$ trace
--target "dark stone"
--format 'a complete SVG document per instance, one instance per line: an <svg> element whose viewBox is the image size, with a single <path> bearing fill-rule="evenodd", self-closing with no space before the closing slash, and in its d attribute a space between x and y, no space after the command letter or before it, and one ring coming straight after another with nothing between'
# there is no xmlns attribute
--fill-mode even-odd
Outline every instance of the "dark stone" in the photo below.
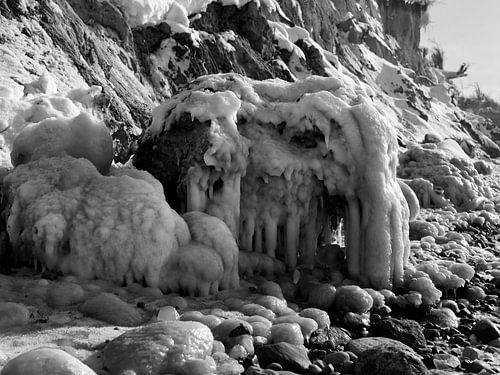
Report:
<svg viewBox="0 0 500 375"><path fill-rule="evenodd" d="M303 372L307 370L311 364L307 354L307 349L302 345L295 345L283 342L280 343L265 345L258 347L255 349L259 362L262 367L266 367L273 363L277 362L286 370L299 372Z"/></svg>
<svg viewBox="0 0 500 375"><path fill-rule="evenodd" d="M350 335L346 330L339 327L335 327L331 327L317 330L312 333L309 342L309 348L314 349L331 350L343 345L347 344L351 339Z"/></svg>
<svg viewBox="0 0 500 375"><path fill-rule="evenodd" d="M500 330L497 325L488 319L482 319L472 326L470 333L475 335L476 337L484 343L487 343L500 337Z"/></svg>
<svg viewBox="0 0 500 375"><path fill-rule="evenodd" d="M386 375L390 374L413 375L425 375L429 374L428 370L418 355L407 350L403 350L399 348L388 346L389 347L381 346L366 350L361 353L354 367L354 375Z"/></svg>
<svg viewBox="0 0 500 375"><path fill-rule="evenodd" d="M138 147L134 160L134 165L139 169L147 170L162 183L167 201L172 208L178 212L182 212L181 207L187 200L187 193L183 184L178 184L186 175L189 168L196 163L203 165L203 156L206 150L210 147L209 136L210 126L209 122L200 123L197 119L192 119L188 114L184 114L172 127L168 134L161 134L155 138L143 138ZM183 189L179 191L178 186Z"/></svg>
<svg viewBox="0 0 500 375"><path fill-rule="evenodd" d="M427 345L423 330L419 323L413 320L387 318L371 324L370 332L374 336L381 336L397 340L407 345L416 350Z"/></svg>
<svg viewBox="0 0 500 375"><path fill-rule="evenodd" d="M110 293L102 293L85 301L78 309L85 315L114 325L133 327L144 323L146 319L145 314L134 306L122 300L114 294Z"/></svg>
<svg viewBox="0 0 500 375"><path fill-rule="evenodd" d="M483 370L485 370L489 372L491 371L491 366L487 363L483 361L479 360L474 360L466 365L465 367L465 371L468 372L475 373L479 373Z"/></svg>

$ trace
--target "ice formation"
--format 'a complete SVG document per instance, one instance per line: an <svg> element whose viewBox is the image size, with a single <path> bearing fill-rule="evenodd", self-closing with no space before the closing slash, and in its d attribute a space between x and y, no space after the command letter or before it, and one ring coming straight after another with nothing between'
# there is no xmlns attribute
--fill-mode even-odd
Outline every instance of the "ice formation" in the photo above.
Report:
<svg viewBox="0 0 500 375"><path fill-rule="evenodd" d="M168 205L147 181L126 176L116 177L103 176L85 159L59 158L46 158L20 166L4 179L4 191L11 192L12 207L8 213L8 230L15 252L37 260L48 269L78 276L85 279L99 278L127 284L137 281L156 287L160 286L162 267L179 248L191 241L187 224Z"/></svg>
<svg viewBox="0 0 500 375"><path fill-rule="evenodd" d="M313 265L317 244L329 243L332 225L337 217L344 217L346 225L347 253L347 267L351 278L358 280L363 285L384 288L400 284L409 250L408 231L409 208L396 178L397 146L393 126L382 114L378 106L358 86L346 85L336 78L312 77L296 83L290 83L279 80L255 81L233 74L200 77L192 87L156 108L152 123L135 157L135 166L148 170L162 181L171 205L182 210L199 210L218 217L226 223L238 240L240 249L280 259L291 269L302 263ZM170 152L162 155L162 165L159 169L149 168L155 155L147 154L147 147L162 142ZM174 168L179 171L176 175L170 172Z"/></svg>
<svg viewBox="0 0 500 375"><path fill-rule="evenodd" d="M102 279L125 285L137 282L166 291L205 296L216 292L220 289L235 288L239 287L237 246L230 231L222 221L203 213L195 212L186 214L187 223L166 203L161 184L148 173L130 168L113 168L110 176L102 176L90 161L65 156L44 158L20 165L4 178L2 187L4 194L4 216L7 220L7 229L13 250L13 256L19 261L41 264L42 268L74 275L83 279Z"/></svg>
<svg viewBox="0 0 500 375"><path fill-rule="evenodd" d="M108 172L113 159L113 144L109 131L103 122L97 121L85 112L77 116L72 118L49 118L37 123L31 124L25 127L15 139L11 153L11 161L14 166L44 157L49 156L69 155L77 158L83 157L91 161L100 172Z"/></svg>
<svg viewBox="0 0 500 375"><path fill-rule="evenodd" d="M436 143L426 143L412 147L400 156L399 173L417 194L423 207L429 207L434 206L443 207L452 203L457 209L466 211L490 207L492 211L494 206L491 200L493 194L489 187L484 184L472 160L463 150L457 142L451 139L447 139Z"/></svg>

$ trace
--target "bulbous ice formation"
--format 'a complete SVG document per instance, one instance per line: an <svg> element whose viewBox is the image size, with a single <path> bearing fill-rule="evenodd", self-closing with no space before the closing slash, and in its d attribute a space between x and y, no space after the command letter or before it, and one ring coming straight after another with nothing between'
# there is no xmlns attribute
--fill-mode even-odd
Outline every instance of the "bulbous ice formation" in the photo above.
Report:
<svg viewBox="0 0 500 375"><path fill-rule="evenodd" d="M382 115L382 111L359 87L345 86L336 78L312 77L293 84L279 80L255 81L232 74L200 77L192 87L158 107L154 113L153 124L142 141L134 160L136 166L149 171L162 182L169 204L182 210L200 210L218 217L226 223L238 240L240 249L260 253L283 260L288 268L294 268L298 263L314 264L316 246L330 241L332 226L338 217L343 217L346 229L347 251L347 265L351 278L357 279L362 285L385 288L401 283L409 249L408 230L409 208L396 178L397 146L393 125Z"/></svg>
<svg viewBox="0 0 500 375"><path fill-rule="evenodd" d="M229 228L219 219L200 212L192 212L185 215L187 222L166 204L162 186L149 173L128 168L113 171L113 176L102 176L89 160L66 157L43 158L19 166L4 178L2 187L7 227L15 258L22 262L34 262L50 270L75 275L83 279L104 279L120 284L139 282L165 291L205 296L215 293L220 289L237 288L239 284L238 269L238 248Z"/></svg>

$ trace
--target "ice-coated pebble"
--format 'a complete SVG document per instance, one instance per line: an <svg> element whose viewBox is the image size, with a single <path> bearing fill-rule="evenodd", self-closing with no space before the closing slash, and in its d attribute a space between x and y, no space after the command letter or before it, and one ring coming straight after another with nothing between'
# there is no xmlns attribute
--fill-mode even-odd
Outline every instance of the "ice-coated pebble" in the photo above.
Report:
<svg viewBox="0 0 500 375"><path fill-rule="evenodd" d="M2 375L97 375L94 371L86 365L74 357L62 350L55 348L38 348L33 350L23 353L8 362L1 372Z"/></svg>
<svg viewBox="0 0 500 375"><path fill-rule="evenodd" d="M159 311L157 317L158 320L165 321L172 321L179 320L180 316L175 307L166 305L168 306L163 306Z"/></svg>
<svg viewBox="0 0 500 375"><path fill-rule="evenodd" d="M227 319L222 321L219 325L212 329L213 334L215 339L221 341L227 348L228 346L227 344L230 338L235 337L239 335L248 334L253 335L253 329L251 324L246 321L238 319Z"/></svg>
<svg viewBox="0 0 500 375"><path fill-rule="evenodd" d="M172 295L168 295L164 296L164 300L166 304L170 305L181 311L185 310L188 306L188 302L187 301L184 297L176 295L170 294Z"/></svg>
<svg viewBox="0 0 500 375"><path fill-rule="evenodd" d="M247 302L239 298L231 297L229 298L228 298L223 301L226 306L231 310L238 310L244 305L249 302Z"/></svg>
<svg viewBox="0 0 500 375"><path fill-rule="evenodd" d="M258 292L264 295L270 295L276 297L280 299L284 299L283 293L280 285L275 282L271 281L265 281L261 284L260 284L258 288Z"/></svg>
<svg viewBox="0 0 500 375"><path fill-rule="evenodd" d="M321 329L329 327L331 323L330 322L330 318L327 312L323 310L316 308L307 308L299 312L299 316L314 319L318 325L318 328Z"/></svg>
<svg viewBox="0 0 500 375"><path fill-rule="evenodd" d="M338 366L344 363L345 362L350 360L350 357L348 353L344 352L334 352L327 354L323 359L323 360L326 364L330 363L334 366Z"/></svg>
<svg viewBox="0 0 500 375"><path fill-rule="evenodd" d="M127 331L108 343L104 350L103 363L110 374L143 374L146 363L149 369L162 369L162 373L175 373L186 374L185 367L190 368L191 364L185 364L192 360L205 360L212 352L214 338L209 328L198 322L171 321L167 322L161 321Z"/></svg>
<svg viewBox="0 0 500 375"><path fill-rule="evenodd" d="M383 294L371 288L364 288L365 291L369 293L372 298L373 302L373 307L375 308L379 308L385 305L385 298Z"/></svg>
<svg viewBox="0 0 500 375"><path fill-rule="evenodd" d="M202 375L213 374L216 368L215 362L210 356L205 359L190 359L186 360L186 361L182 367L182 374L197 375Z"/></svg>
<svg viewBox="0 0 500 375"><path fill-rule="evenodd" d="M239 344L235 345L229 350L229 356L234 359L239 360L246 358L249 354L243 346Z"/></svg>
<svg viewBox="0 0 500 375"><path fill-rule="evenodd" d="M434 308L430 310L427 314L426 318L428 322L433 323L443 328L454 328L458 327L458 319L454 312L450 309L445 307L443 308Z"/></svg>
<svg viewBox="0 0 500 375"><path fill-rule="evenodd" d="M126 289L131 293L136 294L141 296L157 298L162 298L163 294L159 288L149 287L143 287L142 285L135 283L134 283L126 287Z"/></svg>
<svg viewBox="0 0 500 375"><path fill-rule="evenodd" d="M440 305L440 307L444 307L448 308L454 312L456 315L459 311L459 308L457 303L455 301L451 300L441 300Z"/></svg>
<svg viewBox="0 0 500 375"><path fill-rule="evenodd" d="M219 340L215 340L214 339L213 344L212 354L220 352L225 353L225 348L224 344L220 341Z"/></svg>
<svg viewBox="0 0 500 375"><path fill-rule="evenodd" d="M323 284L319 284L315 287L310 290L308 296L308 302L309 306L325 310L329 310L333 307L335 299L336 293L336 289L333 285L324 283Z"/></svg>
<svg viewBox="0 0 500 375"><path fill-rule="evenodd" d="M215 361L216 365L216 373L222 375L238 375L242 374L245 370L243 366L238 363L235 359L231 358L228 354L221 352L217 352L212 356Z"/></svg>
<svg viewBox="0 0 500 375"><path fill-rule="evenodd" d="M196 321L201 323L204 324L211 329L215 328L216 327L221 323L223 319L214 315L205 315L201 312L192 310L194 311L188 311L182 314L179 319L182 321Z"/></svg>
<svg viewBox="0 0 500 375"><path fill-rule="evenodd" d="M336 311L343 312L353 312L359 314L365 313L372 308L373 304L373 300L369 293L363 289L358 286L354 285L344 285L337 288L335 299L334 307Z"/></svg>
<svg viewBox="0 0 500 375"><path fill-rule="evenodd" d="M481 301L485 299L486 298L486 294L483 289L477 286L470 286L472 287L467 287L465 290L465 297L467 300L472 301L476 300Z"/></svg>
<svg viewBox="0 0 500 375"><path fill-rule="evenodd" d="M278 324L274 324L271 328L271 337L270 342L275 343L284 342L289 343L295 345L300 345L304 343L304 337L301 330L299 324L295 323L280 323Z"/></svg>
<svg viewBox="0 0 500 375"><path fill-rule="evenodd" d="M243 314L248 315L258 315L262 316L271 321L275 319L276 315L275 313L274 313L270 310L258 304L252 303L244 305L243 305L240 310Z"/></svg>
<svg viewBox="0 0 500 375"><path fill-rule="evenodd" d="M29 322L30 313L27 307L21 304L10 302L0 302L0 327L7 327L25 325Z"/></svg>
<svg viewBox="0 0 500 375"><path fill-rule="evenodd" d="M285 315L274 320L273 324L286 323L295 323L299 324L302 333L305 339L308 341L312 333L318 329L318 325L316 321L310 318L302 317L298 315Z"/></svg>
<svg viewBox="0 0 500 375"><path fill-rule="evenodd" d="M143 312L134 306L124 301L117 296L111 293L102 293L85 301L79 308L82 313L88 316L114 325L131 327L140 325L146 320Z"/></svg>
<svg viewBox="0 0 500 375"><path fill-rule="evenodd" d="M46 296L46 300L48 305L52 307L64 307L82 302L85 298L85 292L83 288L78 284L73 283L69 282L58 282L53 284L48 290Z"/></svg>
<svg viewBox="0 0 500 375"><path fill-rule="evenodd" d="M287 311L287 304L285 300L271 295L265 295L257 298L254 302L270 310L277 315L280 315Z"/></svg>
<svg viewBox="0 0 500 375"><path fill-rule="evenodd" d="M260 336L264 337L269 338L271 334L271 327L272 325L269 321L269 324L262 322L256 321L249 323L252 325L253 331L253 335L256 336Z"/></svg>
<svg viewBox="0 0 500 375"><path fill-rule="evenodd" d="M448 269L454 274L465 280L470 281L474 275L475 271L473 267L465 263L454 263L450 265Z"/></svg>
<svg viewBox="0 0 500 375"><path fill-rule="evenodd" d="M245 350L248 356L249 355L253 355L254 353L254 341L253 336L252 336L248 334L241 334L243 335L239 335L232 337L230 336L227 341L227 344L225 344L225 347L229 350L236 345L241 345Z"/></svg>

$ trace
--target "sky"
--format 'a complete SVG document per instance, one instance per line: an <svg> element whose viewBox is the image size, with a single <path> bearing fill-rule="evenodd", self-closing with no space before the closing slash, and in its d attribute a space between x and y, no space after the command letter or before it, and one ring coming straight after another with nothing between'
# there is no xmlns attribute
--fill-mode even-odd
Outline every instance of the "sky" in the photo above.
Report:
<svg viewBox="0 0 500 375"><path fill-rule="evenodd" d="M444 69L456 71L463 61L469 64L468 77L454 80L456 86L467 94L472 93L477 82L481 89L498 101L500 101L500 0L437 0L430 8L430 24L422 30L421 41L421 46L431 47L437 44L444 50Z"/></svg>

